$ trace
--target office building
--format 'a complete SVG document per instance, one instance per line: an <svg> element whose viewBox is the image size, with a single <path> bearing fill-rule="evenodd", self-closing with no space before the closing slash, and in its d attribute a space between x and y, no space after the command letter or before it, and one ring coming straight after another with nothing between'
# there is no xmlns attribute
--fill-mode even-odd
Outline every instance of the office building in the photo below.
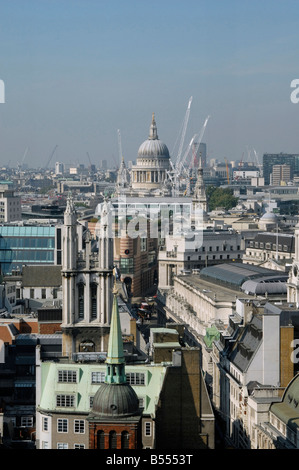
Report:
<svg viewBox="0 0 299 470"><path fill-rule="evenodd" d="M286 165L290 166L290 179L293 179L294 175L298 173L299 167L299 155L279 153L280 154L267 154L267 153L263 155L263 174L265 185L271 184L272 179L271 175L273 171L273 165Z"/></svg>
<svg viewBox="0 0 299 470"><path fill-rule="evenodd" d="M272 170L272 185L275 186L284 185L288 184L291 180L291 169L290 165L284 164L282 165L273 165Z"/></svg>
<svg viewBox="0 0 299 470"><path fill-rule="evenodd" d="M21 211L21 201L20 197L15 195L13 190L9 184L0 184L0 223L3 223L22 220Z"/></svg>

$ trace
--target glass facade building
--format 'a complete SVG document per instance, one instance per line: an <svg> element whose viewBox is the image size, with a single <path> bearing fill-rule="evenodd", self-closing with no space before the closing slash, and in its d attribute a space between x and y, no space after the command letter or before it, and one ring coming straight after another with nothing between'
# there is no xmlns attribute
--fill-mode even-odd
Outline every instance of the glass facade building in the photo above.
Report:
<svg viewBox="0 0 299 470"><path fill-rule="evenodd" d="M0 268L2 274L11 274L13 270L22 270L22 265L31 265L42 264L47 265L60 264L62 258L57 255L57 246L61 248L61 240L59 239L61 235L61 229L58 229L54 226L24 226L4 225L0 227Z"/></svg>

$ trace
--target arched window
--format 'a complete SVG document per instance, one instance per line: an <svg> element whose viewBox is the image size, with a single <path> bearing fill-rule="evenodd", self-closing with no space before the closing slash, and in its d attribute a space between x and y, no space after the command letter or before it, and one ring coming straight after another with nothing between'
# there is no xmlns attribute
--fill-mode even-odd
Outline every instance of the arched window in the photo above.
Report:
<svg viewBox="0 0 299 470"><path fill-rule="evenodd" d="M109 434L109 449L116 449L117 447L117 436L115 431L110 431Z"/></svg>
<svg viewBox="0 0 299 470"><path fill-rule="evenodd" d="M91 301L91 318L97 318L97 284L93 283L90 287Z"/></svg>
<svg viewBox="0 0 299 470"><path fill-rule="evenodd" d="M121 449L129 449L129 433L127 431L123 431L121 434Z"/></svg>
<svg viewBox="0 0 299 470"><path fill-rule="evenodd" d="M97 449L105 449L105 435L104 431L100 430L97 433Z"/></svg>
<svg viewBox="0 0 299 470"><path fill-rule="evenodd" d="M82 283L78 284L78 310L79 318L83 318L84 316L84 284L81 282Z"/></svg>

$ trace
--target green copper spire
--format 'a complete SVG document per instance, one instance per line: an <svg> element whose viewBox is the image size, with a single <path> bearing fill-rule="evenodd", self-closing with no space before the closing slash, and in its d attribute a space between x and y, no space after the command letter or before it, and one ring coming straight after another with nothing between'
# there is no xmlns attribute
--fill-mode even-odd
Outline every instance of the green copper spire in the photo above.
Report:
<svg viewBox="0 0 299 470"><path fill-rule="evenodd" d="M107 365L105 381L107 383L114 383L118 384L126 382L125 367L125 362L123 348L123 343L122 336L119 313L117 295L117 290L115 285L113 292L114 297L113 298L112 314L111 319L109 341L108 346L108 350L106 362Z"/></svg>

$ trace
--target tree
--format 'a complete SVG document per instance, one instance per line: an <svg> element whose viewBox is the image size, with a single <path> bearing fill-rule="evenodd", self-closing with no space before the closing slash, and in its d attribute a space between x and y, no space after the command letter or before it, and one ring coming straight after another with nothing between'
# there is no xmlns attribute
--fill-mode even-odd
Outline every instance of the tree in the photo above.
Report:
<svg viewBox="0 0 299 470"><path fill-rule="evenodd" d="M214 210L218 208L224 208L226 211L236 206L238 202L238 198L233 195L232 189L213 186L211 185L206 187L206 193L208 200L208 204L209 210Z"/></svg>

